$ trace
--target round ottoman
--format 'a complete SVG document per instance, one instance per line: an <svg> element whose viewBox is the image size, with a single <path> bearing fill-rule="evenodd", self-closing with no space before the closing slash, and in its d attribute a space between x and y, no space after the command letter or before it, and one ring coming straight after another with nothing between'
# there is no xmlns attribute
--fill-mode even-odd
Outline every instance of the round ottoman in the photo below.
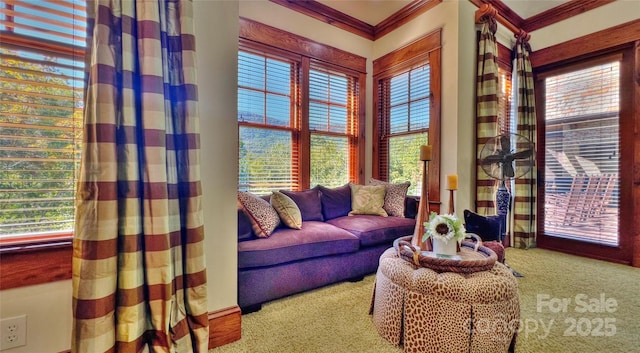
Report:
<svg viewBox="0 0 640 353"><path fill-rule="evenodd" d="M371 306L374 325L381 336L395 345L403 344L404 352L507 352L515 337L519 324L520 315L517 280L509 269L497 261L491 270L466 274L447 272L439 273L428 268L418 266L400 258L393 247L381 254Z"/></svg>

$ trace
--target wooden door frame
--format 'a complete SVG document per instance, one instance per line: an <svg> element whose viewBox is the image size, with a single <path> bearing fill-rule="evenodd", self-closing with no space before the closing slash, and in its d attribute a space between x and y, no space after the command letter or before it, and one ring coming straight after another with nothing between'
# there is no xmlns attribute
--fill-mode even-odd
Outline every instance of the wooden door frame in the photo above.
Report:
<svg viewBox="0 0 640 353"><path fill-rule="evenodd" d="M640 112L638 108L640 100L640 73L634 68L640 60L640 19L534 52L531 57L536 83L536 109L538 113L538 122L537 137L538 141L537 160L539 165L538 186L537 228L538 230L537 245L543 248L611 261L640 266L640 223L633 215L640 212L640 174L638 166L640 162L640 146L638 133L634 127L640 126ZM544 120L544 91L537 74L557 68L572 66L598 57L616 52L623 53L623 58L621 76L630 78L621 82L620 139L620 216L619 223L621 231L619 235L619 247L613 247L573 240L548 237L542 234L544 227L544 173L545 159L544 148L539 147L545 145Z"/></svg>

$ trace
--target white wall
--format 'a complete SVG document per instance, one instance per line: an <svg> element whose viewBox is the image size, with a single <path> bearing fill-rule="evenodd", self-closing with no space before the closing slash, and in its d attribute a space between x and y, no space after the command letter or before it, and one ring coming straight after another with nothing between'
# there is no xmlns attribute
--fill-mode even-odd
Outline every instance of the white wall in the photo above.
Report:
<svg viewBox="0 0 640 353"><path fill-rule="evenodd" d="M458 41L457 46L458 54L458 75L457 108L458 108L455 144L457 148L454 173L458 174L459 180L459 190L454 193L456 214L461 217L464 209L474 209L475 197L476 164L475 141L475 129L476 59L477 48L476 39L476 29L474 15L477 8L468 1L461 1L458 10ZM442 142L448 144L449 135L446 139ZM441 180L446 180L444 175L449 173L444 173Z"/></svg>
<svg viewBox="0 0 640 353"><path fill-rule="evenodd" d="M636 0L618 0L568 19L540 29L532 32L530 42L533 51L538 50L589 34L603 30L624 23L635 20L640 19L640 1Z"/></svg>
<svg viewBox="0 0 640 353"><path fill-rule="evenodd" d="M59 352L70 349L71 339L72 311L72 287L71 280L67 280L0 291L0 318L7 318L27 314L27 345L1 351L13 353L50 353Z"/></svg>
<svg viewBox="0 0 640 353"><path fill-rule="evenodd" d="M210 311L236 306L237 301L237 215L236 211L238 162L237 155L238 138L237 121L237 60L238 38L238 1L218 1L196 0L194 4L194 23L196 35L196 48L198 64L198 80L201 133L201 176L202 182L208 292L208 306Z"/></svg>

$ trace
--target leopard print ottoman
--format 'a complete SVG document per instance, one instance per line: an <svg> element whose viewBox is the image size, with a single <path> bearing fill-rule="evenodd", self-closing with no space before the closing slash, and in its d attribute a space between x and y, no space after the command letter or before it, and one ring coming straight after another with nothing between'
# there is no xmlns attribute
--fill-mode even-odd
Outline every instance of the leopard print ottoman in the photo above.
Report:
<svg viewBox="0 0 640 353"><path fill-rule="evenodd" d="M497 261L492 270L467 274L445 272L439 273L427 268L417 266L398 257L396 252L392 247L381 256L371 306L371 312L374 325L380 335L394 345L403 346L405 352L471 352L484 353L507 352L519 326L520 313L516 279L506 266Z"/></svg>

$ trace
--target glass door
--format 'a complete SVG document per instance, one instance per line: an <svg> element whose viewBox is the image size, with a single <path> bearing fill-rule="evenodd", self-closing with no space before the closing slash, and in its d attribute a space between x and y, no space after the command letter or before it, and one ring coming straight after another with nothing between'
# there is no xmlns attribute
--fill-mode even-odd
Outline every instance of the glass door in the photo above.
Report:
<svg viewBox="0 0 640 353"><path fill-rule="evenodd" d="M621 226L622 204L621 191L624 169L621 147L623 137L621 121L626 100L621 91L624 69L623 54L607 56L578 64L570 65L540 74L537 81L542 93L540 127L542 134L538 148L538 156L542 161L543 184L539 189L539 230L538 245L543 248L556 249L587 256L624 262L627 255L624 248L625 234Z"/></svg>

